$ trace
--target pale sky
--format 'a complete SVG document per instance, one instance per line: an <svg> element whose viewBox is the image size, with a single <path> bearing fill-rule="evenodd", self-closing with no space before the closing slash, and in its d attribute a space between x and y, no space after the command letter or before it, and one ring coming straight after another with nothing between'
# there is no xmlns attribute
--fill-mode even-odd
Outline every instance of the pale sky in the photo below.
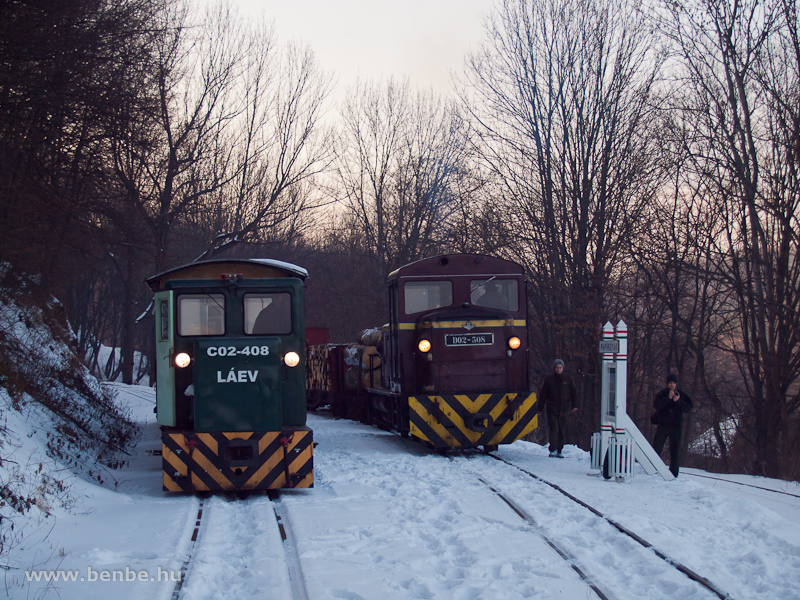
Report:
<svg viewBox="0 0 800 600"><path fill-rule="evenodd" d="M482 22L492 5L492 0L404 0L395 2L356 0L230 0L240 6L241 14L257 16L263 13L269 21L274 19L275 30L280 41L298 40L306 42L312 47L323 68L338 77L339 91L354 84L358 76L372 79L407 76L412 84L444 93L450 90L450 71L461 72L466 52L477 47L483 36Z"/></svg>

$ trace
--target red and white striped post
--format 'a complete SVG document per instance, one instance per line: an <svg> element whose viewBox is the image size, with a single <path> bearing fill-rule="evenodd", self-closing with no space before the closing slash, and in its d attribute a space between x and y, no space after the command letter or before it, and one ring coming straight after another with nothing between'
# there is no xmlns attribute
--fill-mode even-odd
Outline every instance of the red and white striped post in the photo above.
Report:
<svg viewBox="0 0 800 600"><path fill-rule="evenodd" d="M659 473L667 482L675 478L627 413L627 369L628 337L627 326L621 319L615 328L608 321L604 327L599 350L602 356L601 397L601 431L592 435L592 468L600 469L606 478L614 477L619 482L633 476L634 461L638 461L648 475Z"/></svg>
<svg viewBox="0 0 800 600"><path fill-rule="evenodd" d="M606 477L614 476L619 482L632 475L634 458L633 441L626 436L627 408L626 404L627 390L627 326L621 319L615 328L609 321L604 326L599 349L602 355L601 398L601 432L592 436L592 466L603 470ZM607 456L607 466L603 467Z"/></svg>

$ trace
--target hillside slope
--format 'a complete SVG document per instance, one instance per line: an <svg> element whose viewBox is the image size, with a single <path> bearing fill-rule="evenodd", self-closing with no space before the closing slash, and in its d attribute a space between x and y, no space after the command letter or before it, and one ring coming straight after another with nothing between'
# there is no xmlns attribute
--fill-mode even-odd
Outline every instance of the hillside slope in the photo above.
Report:
<svg viewBox="0 0 800 600"><path fill-rule="evenodd" d="M74 352L75 337L66 321L62 304L42 291L35 280L15 272L6 264L0 264L0 566L13 566L10 551L24 539L29 518L22 518L30 512L39 519L45 519L54 506L70 506L74 500L67 480L76 474L107 485L114 485L113 470L124 463L139 431L136 424L114 401L113 394L104 390Z"/></svg>

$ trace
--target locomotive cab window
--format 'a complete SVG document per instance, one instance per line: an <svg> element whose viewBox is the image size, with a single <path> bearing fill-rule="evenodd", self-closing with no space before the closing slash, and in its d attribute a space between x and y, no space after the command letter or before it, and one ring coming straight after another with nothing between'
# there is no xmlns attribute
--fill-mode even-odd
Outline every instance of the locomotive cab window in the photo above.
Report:
<svg viewBox="0 0 800 600"><path fill-rule="evenodd" d="M222 294L201 294L193 295L189 294L179 296L178 301L179 336L198 336L225 335L225 300Z"/></svg>
<svg viewBox="0 0 800 600"><path fill-rule="evenodd" d="M290 334L292 330L292 317L291 294L282 292L280 293L258 294L247 294L244 299L245 333L252 335L283 335Z"/></svg>
<svg viewBox="0 0 800 600"><path fill-rule="evenodd" d="M514 312L518 311L518 284L517 280L506 280L490 278L486 280L474 280L470 281L471 301L473 305Z"/></svg>
<svg viewBox="0 0 800 600"><path fill-rule="evenodd" d="M427 281L423 282L406 282L404 286L404 297L405 313L409 315L452 305L453 301L452 284L450 281Z"/></svg>

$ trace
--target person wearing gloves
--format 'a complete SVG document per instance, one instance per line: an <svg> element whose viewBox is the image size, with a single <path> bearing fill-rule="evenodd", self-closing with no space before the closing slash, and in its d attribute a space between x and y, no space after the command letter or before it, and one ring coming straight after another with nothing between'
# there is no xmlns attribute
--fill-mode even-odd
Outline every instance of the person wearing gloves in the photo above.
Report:
<svg viewBox="0 0 800 600"><path fill-rule="evenodd" d="M653 404L654 412L650 421L657 426L653 442L653 449L660 455L667 439L669 437L670 470L676 478L679 472L679 454L682 437L682 430L683 414L689 412L693 407L692 402L688 394L678 388L678 377L674 374L669 374L666 380L667 387L658 392L654 398Z"/></svg>
<svg viewBox="0 0 800 600"><path fill-rule="evenodd" d="M547 415L549 432L549 444L550 456L562 458L566 420L566 416L577 411L577 390L574 382L571 377L564 372L565 365L563 360L557 358L553 364L553 373L546 377L540 389L538 410L540 414L546 411Z"/></svg>

